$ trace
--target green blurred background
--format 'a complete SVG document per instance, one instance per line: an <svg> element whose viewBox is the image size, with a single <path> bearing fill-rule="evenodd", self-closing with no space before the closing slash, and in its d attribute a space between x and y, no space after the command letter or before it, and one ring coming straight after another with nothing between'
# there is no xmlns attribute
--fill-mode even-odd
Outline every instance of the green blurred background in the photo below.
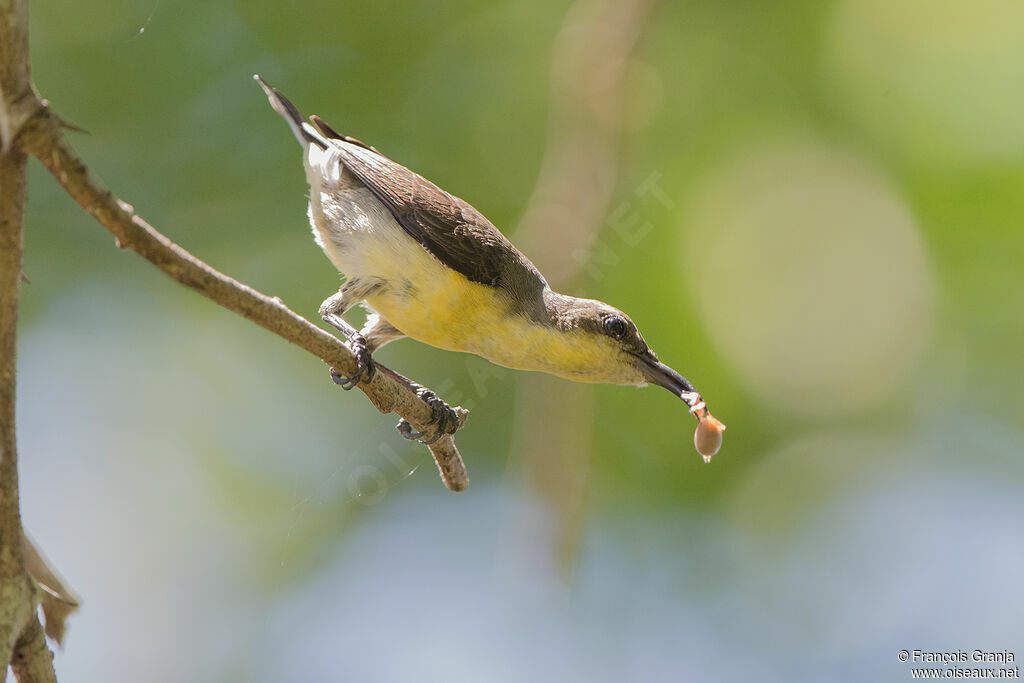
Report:
<svg viewBox="0 0 1024 683"><path fill-rule="evenodd" d="M200 258L310 317L340 279L310 238L299 147L250 77L258 72L298 104L475 204L568 292L601 298L627 311L662 358L693 381L728 428L722 452L707 466L692 449L693 419L664 390L582 385L495 368L483 360L400 341L381 352L381 360L473 410L458 440L473 481L465 494L445 491L425 448L405 442L362 397L337 390L319 361L175 284L113 241L35 164L31 176L19 359L19 427L24 518L29 532L84 599L56 663L61 681L906 680L898 650L1020 649L1024 603L1022 322L1024 281L1024 5L1006 0L940 3L872 0L694 1L678 3L531 2L221 3L122 0L79 4L32 3L33 79L58 113L91 134L68 134L95 174L153 225ZM573 202L544 196L547 175L566 178ZM594 214L567 238L579 202Z"/></svg>

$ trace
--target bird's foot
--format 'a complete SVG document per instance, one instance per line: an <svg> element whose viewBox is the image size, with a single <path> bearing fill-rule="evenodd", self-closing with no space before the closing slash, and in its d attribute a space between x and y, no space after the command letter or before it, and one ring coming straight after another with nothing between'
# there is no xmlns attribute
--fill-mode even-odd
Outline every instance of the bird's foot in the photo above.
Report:
<svg viewBox="0 0 1024 683"><path fill-rule="evenodd" d="M420 386L416 391L418 397L422 400L431 408L432 416L428 424L433 428L419 432L413 430L412 425L403 418L399 422L396 428L404 438L411 440L423 439L423 443L428 445L434 443L444 436L455 433L461 424L458 412L430 390Z"/></svg>
<svg viewBox="0 0 1024 683"><path fill-rule="evenodd" d="M352 389L361 382L371 382L376 370L372 355L363 336L357 333L349 337L345 343L356 357L357 367L356 371L351 377L342 376L335 368L331 367L330 372L333 381L347 391Z"/></svg>

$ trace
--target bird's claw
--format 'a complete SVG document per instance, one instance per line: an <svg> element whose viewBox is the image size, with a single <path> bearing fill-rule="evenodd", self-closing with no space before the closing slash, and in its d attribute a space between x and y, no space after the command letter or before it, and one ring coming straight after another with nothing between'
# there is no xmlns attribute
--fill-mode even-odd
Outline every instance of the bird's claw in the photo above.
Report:
<svg viewBox="0 0 1024 683"><path fill-rule="evenodd" d="M342 375L334 368L329 368L332 380L346 391L350 390L362 382L372 382L376 369L372 356L362 335L356 334L347 340L346 344L356 357L357 369L355 373L349 377Z"/></svg>
<svg viewBox="0 0 1024 683"><path fill-rule="evenodd" d="M417 396L431 408L432 416L428 424L434 429L421 431L415 431L410 423L403 418L399 422L396 428L405 439L412 440L423 439L423 443L427 445L434 443L446 435L453 434L461 424L458 412L430 390L422 387L417 390Z"/></svg>

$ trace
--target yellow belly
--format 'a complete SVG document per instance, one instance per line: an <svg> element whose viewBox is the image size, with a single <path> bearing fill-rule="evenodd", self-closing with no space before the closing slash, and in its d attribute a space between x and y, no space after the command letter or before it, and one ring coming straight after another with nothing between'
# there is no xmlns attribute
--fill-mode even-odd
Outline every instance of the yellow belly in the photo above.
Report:
<svg viewBox="0 0 1024 683"><path fill-rule="evenodd" d="M411 289L399 288L367 298L367 303L397 328L413 339L442 349L473 353L502 366L522 370L540 371L583 382L618 382L603 373L610 350L592 338L576 333L555 333L552 328L539 325L520 314L512 312L508 301L500 290L470 281L460 274L442 266L441 271L432 273L433 279L414 281L418 284Z"/></svg>
<svg viewBox="0 0 1024 683"><path fill-rule="evenodd" d="M440 348L456 351L465 351L487 356L491 341L509 333L508 303L494 288L470 281L460 274L439 264L435 267L430 263L429 273L403 273L401 279L392 280L392 286L381 293L368 298L367 303L393 325L413 339Z"/></svg>

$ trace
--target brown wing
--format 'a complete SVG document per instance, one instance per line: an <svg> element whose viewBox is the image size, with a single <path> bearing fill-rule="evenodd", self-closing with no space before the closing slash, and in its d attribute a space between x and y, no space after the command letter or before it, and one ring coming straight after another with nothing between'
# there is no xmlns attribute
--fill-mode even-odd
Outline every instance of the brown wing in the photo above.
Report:
<svg viewBox="0 0 1024 683"><path fill-rule="evenodd" d="M392 213L404 230L438 260L475 282L521 290L545 285L544 279L530 261L523 255L481 214L466 202L445 192L427 180L362 143L351 141L339 136L335 143L343 163Z"/></svg>

